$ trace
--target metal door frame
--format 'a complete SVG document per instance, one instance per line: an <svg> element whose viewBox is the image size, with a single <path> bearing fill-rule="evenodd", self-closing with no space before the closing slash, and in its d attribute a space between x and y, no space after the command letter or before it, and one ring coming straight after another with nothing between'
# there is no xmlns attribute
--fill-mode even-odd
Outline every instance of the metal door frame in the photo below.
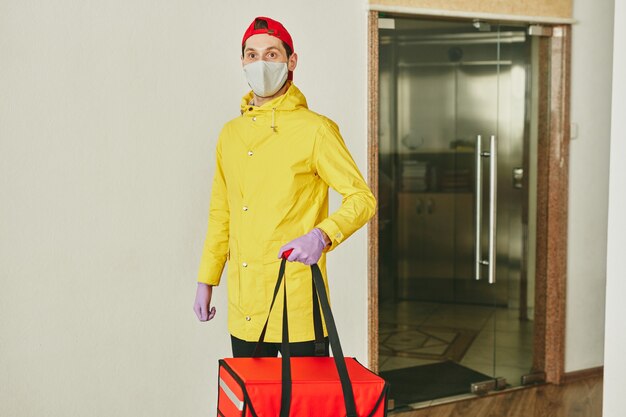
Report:
<svg viewBox="0 0 626 417"><path fill-rule="evenodd" d="M539 128L539 148L546 152L538 152L536 280L534 356L533 371L545 373L547 383L563 383L565 347L565 326L567 242L567 216L570 125L569 120L571 34L571 24L552 25L552 35L540 50L540 84L545 87L540 89ZM378 97L379 93L378 66L379 53L378 26L378 11L369 10L368 22L368 183L378 199ZM368 226L368 301L369 367L377 373L379 369L378 328L378 215L374 215ZM434 18L417 14L410 17Z"/></svg>

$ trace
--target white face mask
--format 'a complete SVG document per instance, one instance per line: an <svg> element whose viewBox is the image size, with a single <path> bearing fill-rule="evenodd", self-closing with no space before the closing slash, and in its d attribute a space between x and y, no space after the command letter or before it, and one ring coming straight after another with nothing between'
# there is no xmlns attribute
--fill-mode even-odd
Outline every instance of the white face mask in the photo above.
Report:
<svg viewBox="0 0 626 417"><path fill-rule="evenodd" d="M256 95L260 97L266 97L271 96L277 92L284 84L288 75L288 68L286 62L270 62L261 60L257 60L244 66L243 69L248 83Z"/></svg>

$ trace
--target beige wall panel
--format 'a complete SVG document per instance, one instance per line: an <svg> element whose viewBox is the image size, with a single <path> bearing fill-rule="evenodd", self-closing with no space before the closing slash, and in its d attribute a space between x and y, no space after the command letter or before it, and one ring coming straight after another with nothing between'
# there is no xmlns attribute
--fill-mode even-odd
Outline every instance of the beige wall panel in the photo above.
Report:
<svg viewBox="0 0 626 417"><path fill-rule="evenodd" d="M572 0L557 0L547 1L543 0L521 1L491 0L370 0L370 4L374 5L417 8L422 9L432 9L467 12L498 14L522 16L538 16L547 17L572 18Z"/></svg>
<svg viewBox="0 0 626 417"><path fill-rule="evenodd" d="M217 137L225 121L239 116L240 99L249 89L241 68L239 43L246 27L258 14L273 17L286 24L300 59L293 77L312 109L334 120L362 173L367 174L367 18L363 0L322 0L307 5L279 0L236 2L127 0L39 1L1 0L0 7L0 417L203 417L216 415L218 359L232 355L227 325L227 276L212 293L217 315L209 322L199 322L192 311L200 256L206 232ZM367 226L338 246L327 258L331 301L344 352L367 364ZM342 196L330 189L330 211L340 206ZM336 47L339 33L347 48ZM322 31L308 22L324 22Z"/></svg>

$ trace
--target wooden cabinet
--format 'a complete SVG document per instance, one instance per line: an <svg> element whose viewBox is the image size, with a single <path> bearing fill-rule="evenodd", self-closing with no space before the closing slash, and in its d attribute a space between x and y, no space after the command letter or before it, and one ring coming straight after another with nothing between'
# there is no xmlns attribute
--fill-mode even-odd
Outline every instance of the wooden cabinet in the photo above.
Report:
<svg viewBox="0 0 626 417"><path fill-rule="evenodd" d="M399 199L398 234L398 273L400 278L446 278L453 276L454 264L454 232L453 228L454 218L453 194L441 194L402 192L398 194Z"/></svg>
<svg viewBox="0 0 626 417"><path fill-rule="evenodd" d="M471 275L472 260L473 210L471 193L442 193L398 192L397 239L397 261L398 289L400 298L446 300L453 298L454 279ZM429 296L433 292L437 296Z"/></svg>

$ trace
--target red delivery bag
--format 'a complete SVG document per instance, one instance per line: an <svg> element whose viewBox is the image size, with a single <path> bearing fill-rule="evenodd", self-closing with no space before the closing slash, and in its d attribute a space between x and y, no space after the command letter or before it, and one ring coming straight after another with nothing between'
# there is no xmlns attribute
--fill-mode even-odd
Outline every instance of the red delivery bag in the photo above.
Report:
<svg viewBox="0 0 626 417"><path fill-rule="evenodd" d="M386 417L388 384L380 377L362 365L353 357L344 358L320 269L317 264L312 264L313 312L317 357L291 357L289 350L286 280L284 278L286 261L285 256L281 262L278 278L269 312L271 312L282 282L284 300L281 357L256 357L264 340L269 316L262 331L253 358L228 358L219 360L218 417ZM329 341L334 357L324 356L323 330L319 308L320 304L328 332Z"/></svg>

